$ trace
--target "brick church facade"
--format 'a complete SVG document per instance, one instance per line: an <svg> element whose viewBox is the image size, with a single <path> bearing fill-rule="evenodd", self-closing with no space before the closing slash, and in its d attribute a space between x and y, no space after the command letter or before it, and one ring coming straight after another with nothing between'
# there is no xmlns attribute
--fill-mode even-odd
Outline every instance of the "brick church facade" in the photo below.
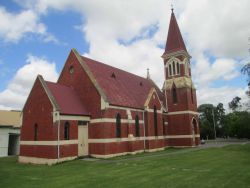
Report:
<svg viewBox="0 0 250 188"><path fill-rule="evenodd" d="M191 78L190 61L190 56L187 51L174 14L172 10L165 51L162 56L164 64L165 80L162 90L149 78L144 78L88 58L82 56L73 48L70 53L56 83L45 81L41 75L38 76L23 108L19 162L41 164L51 164L84 156L90 156L100 158L106 158L120 155L137 153L145 151L154 151L161 150L167 147L194 147L199 145L200 140L197 109L196 92Z"/></svg>

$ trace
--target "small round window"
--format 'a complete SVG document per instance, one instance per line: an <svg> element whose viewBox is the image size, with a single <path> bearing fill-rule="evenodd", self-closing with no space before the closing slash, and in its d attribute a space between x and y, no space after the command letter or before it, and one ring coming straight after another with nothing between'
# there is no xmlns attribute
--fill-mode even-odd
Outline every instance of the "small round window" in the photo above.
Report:
<svg viewBox="0 0 250 188"><path fill-rule="evenodd" d="M72 66L70 66L69 70L70 74L73 74L74 72L74 67Z"/></svg>

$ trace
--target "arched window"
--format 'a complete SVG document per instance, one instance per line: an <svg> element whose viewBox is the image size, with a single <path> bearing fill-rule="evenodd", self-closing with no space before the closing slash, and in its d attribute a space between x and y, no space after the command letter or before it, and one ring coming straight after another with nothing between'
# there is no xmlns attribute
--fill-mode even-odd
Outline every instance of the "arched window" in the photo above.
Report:
<svg viewBox="0 0 250 188"><path fill-rule="evenodd" d="M140 130L139 123L139 119L138 115L136 115L135 120L135 133L136 137L139 137L140 135Z"/></svg>
<svg viewBox="0 0 250 188"><path fill-rule="evenodd" d="M38 135L38 125L36 123L34 126L34 140L37 141Z"/></svg>
<svg viewBox="0 0 250 188"><path fill-rule="evenodd" d="M174 60L170 62L169 62L168 66L168 70L169 76L179 75L181 70L180 69L180 64L179 60ZM185 68L186 70L186 67Z"/></svg>
<svg viewBox="0 0 250 188"><path fill-rule="evenodd" d="M178 61L177 64L177 74L180 74L180 65Z"/></svg>
<svg viewBox="0 0 250 188"><path fill-rule="evenodd" d="M74 66L72 64L69 69L70 74L73 74L74 72Z"/></svg>
<svg viewBox="0 0 250 188"><path fill-rule="evenodd" d="M69 137L69 135L70 125L67 121L64 125L64 140L69 140L70 135Z"/></svg>
<svg viewBox="0 0 250 188"><path fill-rule="evenodd" d="M155 136L158 136L158 132L157 121L157 109L155 105L154 107L154 124Z"/></svg>
<svg viewBox="0 0 250 188"><path fill-rule="evenodd" d="M116 137L119 138L121 137L121 117L119 113L116 115Z"/></svg>
<svg viewBox="0 0 250 188"><path fill-rule="evenodd" d="M175 75L176 74L175 63L174 61L173 63L173 75Z"/></svg>
<svg viewBox="0 0 250 188"><path fill-rule="evenodd" d="M172 67L170 63L169 65L169 76L173 75L172 74Z"/></svg>
<svg viewBox="0 0 250 188"><path fill-rule="evenodd" d="M173 86L172 91L172 96L173 102L175 105L178 101L177 95L177 91L175 86Z"/></svg>

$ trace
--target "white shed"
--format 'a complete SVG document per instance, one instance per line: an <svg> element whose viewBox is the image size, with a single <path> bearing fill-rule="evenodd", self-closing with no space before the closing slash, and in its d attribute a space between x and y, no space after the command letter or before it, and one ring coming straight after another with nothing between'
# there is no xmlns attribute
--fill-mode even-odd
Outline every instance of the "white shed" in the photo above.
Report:
<svg viewBox="0 0 250 188"><path fill-rule="evenodd" d="M0 110L0 157L2 157L10 155L18 155L19 153L20 130L21 122L21 112L19 111L12 111Z"/></svg>

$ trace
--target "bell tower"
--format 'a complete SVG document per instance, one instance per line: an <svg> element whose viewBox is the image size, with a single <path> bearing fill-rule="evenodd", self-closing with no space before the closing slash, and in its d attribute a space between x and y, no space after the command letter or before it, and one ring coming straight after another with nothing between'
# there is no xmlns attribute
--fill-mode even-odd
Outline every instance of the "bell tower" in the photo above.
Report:
<svg viewBox="0 0 250 188"><path fill-rule="evenodd" d="M168 111L168 134L169 142L170 146L194 146L199 145L200 141L200 136L198 124L197 102L196 99L196 90L192 81L191 75L190 62L191 57L187 50L178 25L174 12L172 7L172 10L169 27L165 49L165 51L162 56L164 62L165 80L163 89L165 94Z"/></svg>

